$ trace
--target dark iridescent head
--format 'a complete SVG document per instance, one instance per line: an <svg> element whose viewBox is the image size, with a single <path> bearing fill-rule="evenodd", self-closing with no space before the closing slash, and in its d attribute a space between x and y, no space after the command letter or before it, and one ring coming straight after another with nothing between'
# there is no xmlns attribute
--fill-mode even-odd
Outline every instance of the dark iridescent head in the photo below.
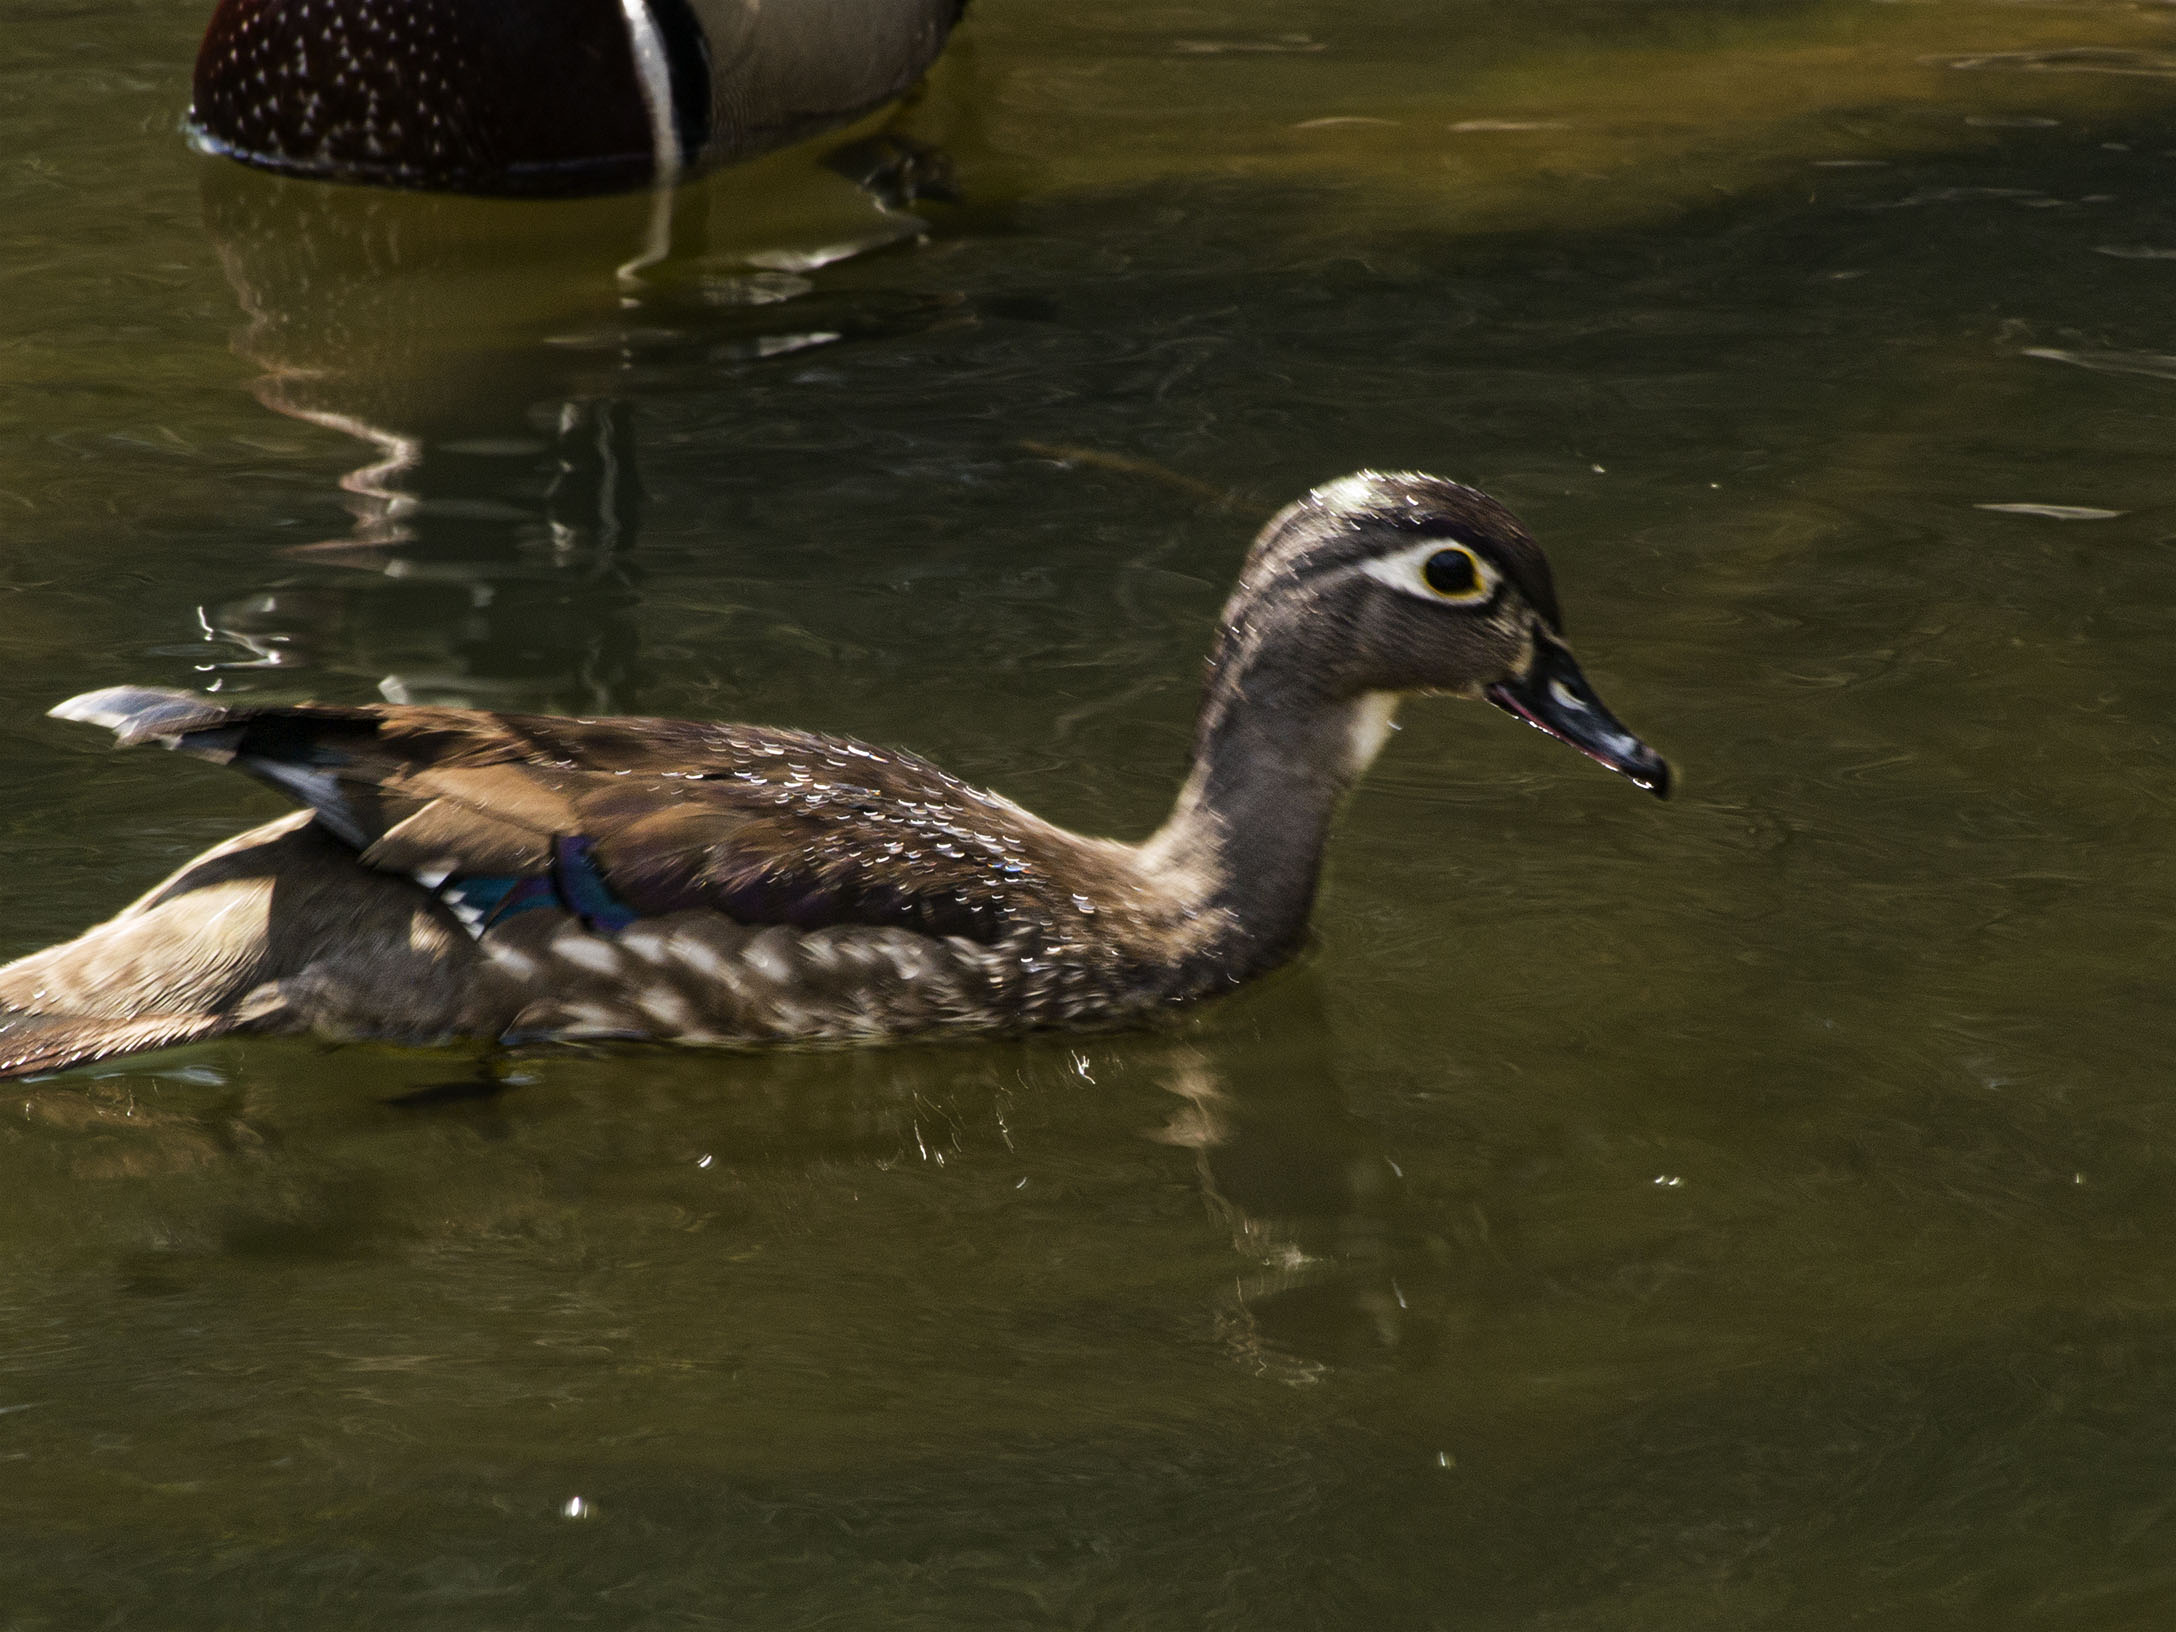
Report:
<svg viewBox="0 0 2176 1632"><path fill-rule="evenodd" d="M1617 722L1594 696L1563 643L1561 615L1547 559L1515 516L1485 492L1418 473L1359 472L1317 488L1273 518L1255 542L1227 608L1217 662L1220 681L1251 694L1310 692L1333 705L1374 694L1439 693L1485 698L1661 795L1668 791L1668 769L1660 757Z"/></svg>

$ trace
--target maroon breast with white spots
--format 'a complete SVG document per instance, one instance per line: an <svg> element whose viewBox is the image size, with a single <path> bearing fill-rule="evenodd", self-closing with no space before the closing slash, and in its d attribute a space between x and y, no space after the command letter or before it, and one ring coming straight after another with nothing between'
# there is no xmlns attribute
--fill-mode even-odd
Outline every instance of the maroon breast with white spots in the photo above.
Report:
<svg viewBox="0 0 2176 1632"><path fill-rule="evenodd" d="M637 60L646 41L617 0L222 0L201 47L195 70L192 125L202 145L248 162L297 174L389 185L504 194L563 194L644 186L663 169L676 167L669 98L659 118L660 66L654 34L648 37L652 61Z"/></svg>

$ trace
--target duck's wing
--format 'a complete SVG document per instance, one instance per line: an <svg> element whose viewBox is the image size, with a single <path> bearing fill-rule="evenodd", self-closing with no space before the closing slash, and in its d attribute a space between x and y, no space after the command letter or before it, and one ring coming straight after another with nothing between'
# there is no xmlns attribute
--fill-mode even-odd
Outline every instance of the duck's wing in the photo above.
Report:
<svg viewBox="0 0 2176 1632"><path fill-rule="evenodd" d="M650 718L571 719L391 705L232 705L184 693L124 686L71 699L54 716L112 728L123 746L152 740L247 771L306 805L370 867L409 876L443 896L476 931L529 906L557 905L599 928L616 929L638 918L700 907L748 924L891 926L995 942L1013 922L1072 916L1082 881L1120 882L1103 845L1078 839L913 757L810 734Z"/></svg>

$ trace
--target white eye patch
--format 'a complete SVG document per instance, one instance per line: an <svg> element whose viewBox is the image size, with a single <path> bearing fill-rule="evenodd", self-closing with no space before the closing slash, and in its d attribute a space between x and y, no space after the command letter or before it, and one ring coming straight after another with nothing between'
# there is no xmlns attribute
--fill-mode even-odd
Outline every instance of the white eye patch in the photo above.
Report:
<svg viewBox="0 0 2176 1632"><path fill-rule="evenodd" d="M1492 600L1501 582L1501 574L1477 550L1447 538L1424 539L1388 554L1362 562L1360 571L1392 588L1432 603L1476 608Z"/></svg>

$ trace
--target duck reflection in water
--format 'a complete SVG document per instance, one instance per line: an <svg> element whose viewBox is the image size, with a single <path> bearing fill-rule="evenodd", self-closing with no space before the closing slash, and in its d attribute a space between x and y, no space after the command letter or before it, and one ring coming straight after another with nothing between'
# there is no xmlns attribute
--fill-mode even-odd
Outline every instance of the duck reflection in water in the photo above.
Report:
<svg viewBox="0 0 2176 1632"><path fill-rule="evenodd" d="M1170 1294L1165 1342L1215 1345L1240 1371L1278 1383L1308 1384L1337 1369L1426 1366L1457 1333L1457 1271L1412 1209L1382 1132L1349 1109L1315 971L1303 967L1268 992L1176 1038L1134 1037L972 1048L772 1054L739 1062L727 1093L701 1060L605 1051L517 1056L496 1099L388 1093L392 1081L427 1081L443 1061L377 1051L210 1047L19 1089L23 1118L71 1187L107 1186L104 1210L151 1209L154 1227L129 1238L120 1260L132 1292L183 1292L230 1260L335 1257L405 1263L444 1244L466 1254L481 1240L554 1242L572 1197L603 1233L658 1231L664 1203L716 1216L687 1242L706 1279L741 1299L865 1267L868 1205L954 1244L972 1237L995 1321L1025 1296L1043 1309L1154 1304ZM744 1279L732 1255L767 1239L790 1260L757 1259ZM1056 1286L1047 1246L1059 1231L1078 1239ZM1187 1172L1200 1207L1171 1211L1160 1201ZM1144 1164L1134 1140L1172 1147Z"/></svg>
<svg viewBox="0 0 2176 1632"><path fill-rule="evenodd" d="M1178 1050L1162 1080L1182 1103L1150 1138L1192 1152L1204 1205L1249 1267L1220 1300L1216 1315L1219 1340L1244 1368L1288 1383L1314 1382L1327 1367L1374 1364L1421 1365L1437 1351L1442 1333L1405 1282L1425 1283L1428 1273L1401 1275L1401 1263L1421 1250L1402 1220L1403 1176L1375 1128L1349 1112L1337 1073L1336 1048L1313 970L1302 969L1282 982L1276 1022L1267 1034Z"/></svg>
<svg viewBox="0 0 2176 1632"><path fill-rule="evenodd" d="M282 550L289 570L247 592L214 597L201 614L214 672L275 668L367 675L386 699L618 712L635 706L640 683L635 624L643 502L632 393L687 376L713 388L734 371L819 345L928 325L951 309L927 298L828 298L810 270L926 233L927 222L885 198L915 184L883 161L887 138L867 138L830 157L797 152L676 192L519 205L290 181L225 164L206 171L205 219L245 317L235 348L261 370L252 389L276 413L362 441L370 456L339 482L353 525L345 535Z"/></svg>

